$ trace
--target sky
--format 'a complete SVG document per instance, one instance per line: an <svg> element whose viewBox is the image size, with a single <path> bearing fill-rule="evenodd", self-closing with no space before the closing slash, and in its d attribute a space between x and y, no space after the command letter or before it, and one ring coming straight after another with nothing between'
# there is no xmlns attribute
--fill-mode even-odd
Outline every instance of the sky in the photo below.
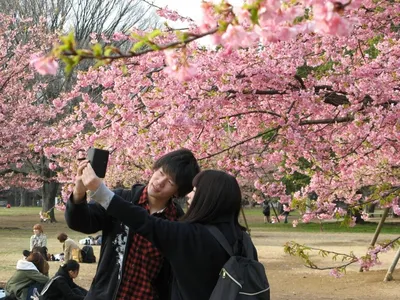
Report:
<svg viewBox="0 0 400 300"><path fill-rule="evenodd" d="M201 19L201 12L200 8L201 0L188 0L184 1L180 0L155 0L154 2L157 6L164 7L168 5L168 8L175 10L183 16L187 16L197 21Z"/></svg>
<svg viewBox="0 0 400 300"><path fill-rule="evenodd" d="M188 0L184 1L180 0L154 0L154 4L160 7L168 6L169 9L174 10L184 17L189 17L194 20L199 25L202 18L202 13L200 8L202 0ZM211 46L210 37L204 37L197 42L205 46ZM230 0L229 2L233 5L241 5L243 2L243 0ZM183 23L175 23L168 21L169 24L176 25L180 25Z"/></svg>
<svg viewBox="0 0 400 300"><path fill-rule="evenodd" d="M175 10L183 16L187 16L191 18L196 21L200 21L202 16L201 12L200 7L202 0L185 0L187 1L179 0L154 0L154 2L157 6L164 7L168 5L168 8ZM229 2L234 5L237 5L243 3L243 0L230 0Z"/></svg>

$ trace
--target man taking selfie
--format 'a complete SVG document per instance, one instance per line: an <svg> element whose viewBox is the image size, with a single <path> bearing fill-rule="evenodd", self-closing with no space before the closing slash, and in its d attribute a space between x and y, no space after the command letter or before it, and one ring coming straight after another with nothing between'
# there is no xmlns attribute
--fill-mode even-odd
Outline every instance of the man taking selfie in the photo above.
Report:
<svg viewBox="0 0 400 300"><path fill-rule="evenodd" d="M74 190L66 206L65 218L69 227L74 230L87 234L92 234L102 230L102 242L100 256L96 273L89 291L85 300L140 300L169 299L170 267L158 250L147 240L131 231L124 224L108 215L103 207L96 203L86 201L86 188L78 178L75 182ZM192 190L192 181L194 177L200 170L197 162L192 152L186 149L181 149L169 153L158 159L153 166L153 174L147 186L136 184L129 190L118 189L113 191L128 201L145 208L151 215L174 221L183 215L183 211L172 199L176 197L183 197Z"/></svg>

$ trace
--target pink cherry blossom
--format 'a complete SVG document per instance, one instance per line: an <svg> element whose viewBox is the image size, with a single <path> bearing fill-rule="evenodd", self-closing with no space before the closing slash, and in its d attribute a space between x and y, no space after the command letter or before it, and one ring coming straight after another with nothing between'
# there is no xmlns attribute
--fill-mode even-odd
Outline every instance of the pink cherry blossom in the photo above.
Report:
<svg viewBox="0 0 400 300"><path fill-rule="evenodd" d="M228 25L228 27L224 34L222 34L221 39L221 41L225 47L227 47L231 49L235 49L239 47L245 47L250 46L254 43L256 39L256 35L254 33L246 31L242 26L238 26Z"/></svg>
<svg viewBox="0 0 400 300"><path fill-rule="evenodd" d="M49 57L43 56L42 57L38 56L33 56L31 60L30 61L30 65L34 67L34 68L39 74L44 75L48 75L46 74L52 75L56 75L58 68L58 63L53 57Z"/></svg>
<svg viewBox="0 0 400 300"><path fill-rule="evenodd" d="M332 269L331 268L330 275L336 278L339 278L343 276L343 273L341 272L336 268Z"/></svg>

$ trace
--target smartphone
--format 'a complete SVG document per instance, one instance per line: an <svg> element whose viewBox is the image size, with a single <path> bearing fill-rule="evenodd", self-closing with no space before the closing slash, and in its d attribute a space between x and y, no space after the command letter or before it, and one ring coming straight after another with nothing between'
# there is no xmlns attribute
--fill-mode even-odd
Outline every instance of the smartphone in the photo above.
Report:
<svg viewBox="0 0 400 300"><path fill-rule="evenodd" d="M90 148L87 153L87 158L96 174L99 178L103 178L105 177L108 161L109 155L109 151L96 148Z"/></svg>

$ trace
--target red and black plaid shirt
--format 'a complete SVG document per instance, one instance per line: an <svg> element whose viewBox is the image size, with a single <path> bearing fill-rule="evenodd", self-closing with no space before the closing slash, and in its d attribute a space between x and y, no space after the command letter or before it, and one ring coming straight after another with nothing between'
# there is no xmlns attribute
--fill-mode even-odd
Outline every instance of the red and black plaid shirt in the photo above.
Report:
<svg viewBox="0 0 400 300"><path fill-rule="evenodd" d="M158 299L157 294L153 287L153 283L159 273L163 263L163 257L159 250L152 245L148 240L137 234L132 234L127 257L126 260L123 276L117 296L117 300L149 300ZM161 217L163 216L167 219L173 221L177 219L177 210L171 200L162 212L155 213L154 216ZM138 203L138 205L144 208L150 213L150 208L148 200L147 186L143 191Z"/></svg>

